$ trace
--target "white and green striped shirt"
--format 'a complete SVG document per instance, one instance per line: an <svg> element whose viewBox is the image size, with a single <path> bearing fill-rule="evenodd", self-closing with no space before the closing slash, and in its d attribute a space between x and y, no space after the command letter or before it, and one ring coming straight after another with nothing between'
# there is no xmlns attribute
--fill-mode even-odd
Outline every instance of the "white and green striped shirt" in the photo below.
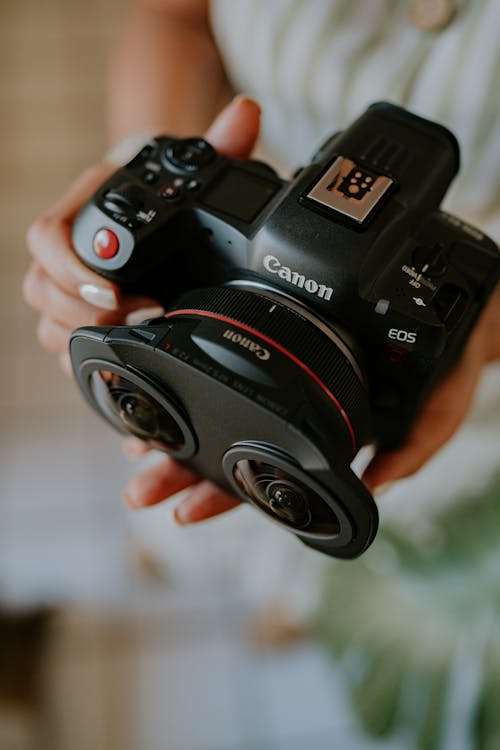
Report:
<svg viewBox="0 0 500 750"><path fill-rule="evenodd" d="M458 136L462 153L462 169L446 202L446 208L478 225L500 240L500 0L450 0L457 13L442 31L423 31L410 21L410 12L416 0L212 0L212 26L228 72L236 88L257 98L264 107L264 140L279 164L294 166L306 162L323 138L346 125L363 111L370 102L383 99L398 103L419 114L445 124Z"/></svg>

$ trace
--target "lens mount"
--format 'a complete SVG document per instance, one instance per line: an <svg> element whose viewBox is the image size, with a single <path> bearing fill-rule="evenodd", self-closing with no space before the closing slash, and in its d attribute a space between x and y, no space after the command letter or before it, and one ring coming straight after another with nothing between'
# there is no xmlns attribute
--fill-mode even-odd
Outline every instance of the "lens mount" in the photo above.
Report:
<svg viewBox="0 0 500 750"><path fill-rule="evenodd" d="M328 330L325 324L309 313L306 318L297 305L292 307L287 300L276 295L272 298L255 290L242 290L233 286L192 290L181 297L165 317L171 322L184 318L210 321L219 326L221 336L233 336L235 343L257 347L258 351L269 364L265 369L267 375L272 375L274 360L282 357L295 372L294 377L307 379L310 387L327 400L329 414L338 421L337 442L342 442L351 460L370 432L370 409L366 387L359 367L345 345L332 329ZM292 381L283 381L284 387Z"/></svg>
<svg viewBox="0 0 500 750"><path fill-rule="evenodd" d="M196 453L197 444L193 430L182 410L174 400L172 396L161 389L146 375L108 361L98 360L87 360L81 368L81 382L85 384L86 394L92 405L103 417L122 433L132 435L146 442L150 447L161 450L179 459L190 458Z"/></svg>

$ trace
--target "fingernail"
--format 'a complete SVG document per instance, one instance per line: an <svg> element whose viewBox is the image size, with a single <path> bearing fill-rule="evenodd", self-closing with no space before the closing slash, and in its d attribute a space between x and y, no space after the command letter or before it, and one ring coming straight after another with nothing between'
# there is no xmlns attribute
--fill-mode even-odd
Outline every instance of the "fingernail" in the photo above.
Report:
<svg viewBox="0 0 500 750"><path fill-rule="evenodd" d="M127 460L134 461L136 461L142 454L138 453L134 448L130 446L126 443L124 443L122 447L123 452Z"/></svg>
<svg viewBox="0 0 500 750"><path fill-rule="evenodd" d="M262 108L260 104L254 99L245 93L241 93L234 97L234 98L230 104L230 106L236 106L243 102L250 103L258 108L259 112L261 112Z"/></svg>
<svg viewBox="0 0 500 750"><path fill-rule="evenodd" d="M258 108L259 112L261 112L261 106L250 97L245 94L239 94L231 100L227 106L220 112L207 132L207 138L210 140L217 139L224 136L228 125L232 124L233 110L244 102L251 103Z"/></svg>
<svg viewBox="0 0 500 750"><path fill-rule="evenodd" d="M186 500L185 500L173 510L173 517L175 522L180 526L185 526L191 523L189 516L190 508L189 502L186 507Z"/></svg>
<svg viewBox="0 0 500 750"><path fill-rule="evenodd" d="M127 506L132 509L136 509L142 507L136 501L132 495L132 494L127 491L123 491L123 498Z"/></svg>
<svg viewBox="0 0 500 750"><path fill-rule="evenodd" d="M396 482L392 481L383 484L379 486L374 490L373 494L376 498L386 493L392 488L395 483Z"/></svg>
<svg viewBox="0 0 500 750"><path fill-rule="evenodd" d="M155 307L143 308L130 312L126 317L126 325L136 325L142 322L147 319L159 317L164 315L165 311L163 307L159 306L153 306Z"/></svg>
<svg viewBox="0 0 500 750"><path fill-rule="evenodd" d="M103 309L114 310L118 308L118 302L116 294L112 288L99 286L95 284L86 283L79 286L79 293L82 298L83 299L90 304Z"/></svg>

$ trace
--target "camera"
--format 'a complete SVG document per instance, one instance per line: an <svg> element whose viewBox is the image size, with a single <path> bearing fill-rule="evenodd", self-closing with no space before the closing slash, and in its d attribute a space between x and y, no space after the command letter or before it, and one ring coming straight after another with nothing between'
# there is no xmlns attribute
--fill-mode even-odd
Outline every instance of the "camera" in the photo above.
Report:
<svg viewBox="0 0 500 750"><path fill-rule="evenodd" d="M317 550L339 558L355 558L371 545L379 520L374 499L350 466L361 447L374 442L387 450L401 444L435 384L453 367L500 274L500 254L494 242L460 219L440 210L440 203L459 166L459 147L448 129L382 101L369 107L353 124L328 139L309 163L286 182L262 161L236 161L217 154L203 138L154 138L125 166L109 178L77 215L72 233L75 250L84 263L125 290L153 295L166 307L166 315L132 326L79 328L72 336L70 348L76 380L89 404L121 433L133 434L225 488Z"/></svg>

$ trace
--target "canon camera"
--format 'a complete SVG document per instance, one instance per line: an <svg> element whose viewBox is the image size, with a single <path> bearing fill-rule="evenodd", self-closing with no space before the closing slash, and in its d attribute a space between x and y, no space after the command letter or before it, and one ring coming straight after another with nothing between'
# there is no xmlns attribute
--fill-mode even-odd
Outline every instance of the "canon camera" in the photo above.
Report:
<svg viewBox="0 0 500 750"><path fill-rule="evenodd" d="M350 466L361 447L373 442L386 450L401 444L431 390L457 360L467 338L500 275L500 256L497 246L480 231L438 208L459 165L459 148L453 135L445 128L392 105L377 102L346 129L328 139L309 164L285 182L264 162L225 159L202 138L157 137L107 180L77 216L72 237L77 254L89 267L127 290L155 296L165 307L166 315L135 326L78 328L70 344L74 373L87 402L120 432L136 436L251 504L311 547L337 557L352 558L366 550L376 534L378 518L374 499Z"/></svg>

